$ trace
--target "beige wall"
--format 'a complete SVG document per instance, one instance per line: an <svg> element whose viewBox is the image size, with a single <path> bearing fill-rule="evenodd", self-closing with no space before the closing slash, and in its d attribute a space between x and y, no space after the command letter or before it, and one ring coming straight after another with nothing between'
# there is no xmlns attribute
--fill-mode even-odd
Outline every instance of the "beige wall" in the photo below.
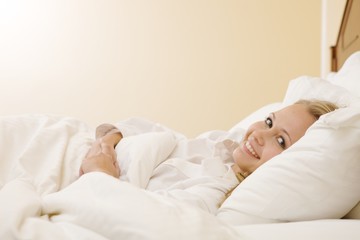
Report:
<svg viewBox="0 0 360 240"><path fill-rule="evenodd" d="M133 116L144 117L167 125L190 136L212 129L227 129L254 110L265 104L282 100L289 80L301 75L320 75L321 0L253 0L249 1L231 0L79 0L0 0L0 89L1 115L20 113L50 113L76 117L94 126L104 121L112 122Z"/></svg>

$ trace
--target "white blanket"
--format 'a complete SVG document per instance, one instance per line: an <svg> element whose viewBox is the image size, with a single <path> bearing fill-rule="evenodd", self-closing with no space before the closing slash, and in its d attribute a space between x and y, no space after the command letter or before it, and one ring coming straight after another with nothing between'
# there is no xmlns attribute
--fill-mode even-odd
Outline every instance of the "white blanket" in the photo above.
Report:
<svg viewBox="0 0 360 240"><path fill-rule="evenodd" d="M91 143L94 131L85 124L74 119L35 115L4 117L0 119L0 187L0 239L34 239L38 240L77 239L204 239L249 239L228 225L223 224L211 214L178 201L143 190L102 173L97 172L86 174L77 180L79 166Z"/></svg>

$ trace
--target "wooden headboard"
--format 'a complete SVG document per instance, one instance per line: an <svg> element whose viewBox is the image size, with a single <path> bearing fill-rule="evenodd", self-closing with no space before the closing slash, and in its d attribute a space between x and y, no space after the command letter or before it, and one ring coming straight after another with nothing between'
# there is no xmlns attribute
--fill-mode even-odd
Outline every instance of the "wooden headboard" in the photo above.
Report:
<svg viewBox="0 0 360 240"><path fill-rule="evenodd" d="M337 72L342 66L347 58L353 53L360 50L360 0L347 0L339 32L336 44L335 46L331 47L331 53L332 57L331 64L331 71Z"/></svg>

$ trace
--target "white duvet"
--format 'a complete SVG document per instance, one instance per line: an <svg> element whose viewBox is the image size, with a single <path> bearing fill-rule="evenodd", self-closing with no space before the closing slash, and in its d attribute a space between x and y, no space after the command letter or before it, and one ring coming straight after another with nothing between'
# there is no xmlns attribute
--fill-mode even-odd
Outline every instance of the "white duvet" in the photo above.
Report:
<svg viewBox="0 0 360 240"><path fill-rule="evenodd" d="M90 145L93 137L93 130L83 123L74 119L39 115L4 117L0 119L0 187L0 239L55 239L169 239L248 239L230 226L222 223L214 216L206 212L176 200L145 191L102 173L97 172L84 175L78 180L78 171L80 164Z"/></svg>

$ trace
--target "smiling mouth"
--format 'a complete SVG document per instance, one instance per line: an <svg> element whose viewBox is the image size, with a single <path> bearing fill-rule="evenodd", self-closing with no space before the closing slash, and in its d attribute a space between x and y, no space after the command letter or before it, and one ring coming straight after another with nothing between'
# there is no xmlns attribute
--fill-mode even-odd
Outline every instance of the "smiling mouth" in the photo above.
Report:
<svg viewBox="0 0 360 240"><path fill-rule="evenodd" d="M245 145L247 149L255 158L259 159L259 157L256 152L255 152L253 148L248 141L246 141Z"/></svg>

